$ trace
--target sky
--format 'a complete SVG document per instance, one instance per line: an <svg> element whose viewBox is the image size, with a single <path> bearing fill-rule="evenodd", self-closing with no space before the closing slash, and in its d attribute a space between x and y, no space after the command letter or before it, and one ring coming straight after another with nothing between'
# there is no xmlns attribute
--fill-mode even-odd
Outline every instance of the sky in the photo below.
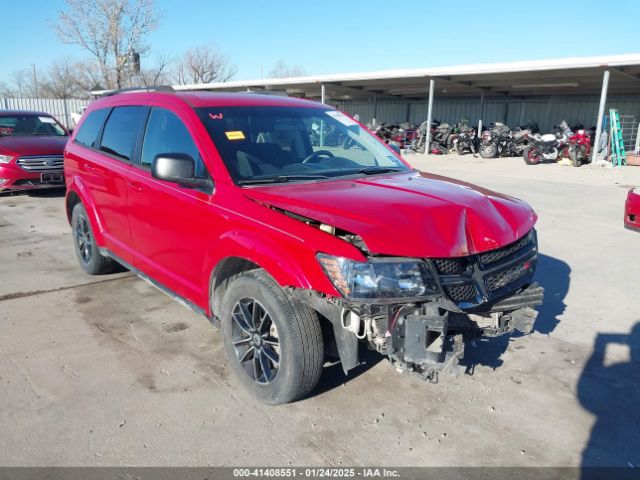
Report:
<svg viewBox="0 0 640 480"><path fill-rule="evenodd" d="M404 1L354 0L272 0L268 1L248 0L155 0L163 17L158 30L149 36L150 54L142 60L143 67L152 65L155 54L175 56L193 46L212 45L238 68L234 80L256 79L266 75L279 59L290 65L300 65L309 74L322 74L371 71L400 68L413 68L630 53L639 53L640 0L581 1L461 0L448 2L425 0ZM62 44L51 29L59 11L65 8L64 0L0 0L3 46L0 50L0 82L8 80L11 73L26 68L46 69L52 62L87 58L88 54L78 47Z"/></svg>

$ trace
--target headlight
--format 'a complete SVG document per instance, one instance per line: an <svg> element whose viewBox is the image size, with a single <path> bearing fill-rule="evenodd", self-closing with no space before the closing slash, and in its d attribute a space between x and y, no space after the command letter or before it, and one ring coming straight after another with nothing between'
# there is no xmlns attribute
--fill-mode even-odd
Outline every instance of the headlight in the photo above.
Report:
<svg viewBox="0 0 640 480"><path fill-rule="evenodd" d="M13 156L5 155L0 155L0 164L8 164L13 158Z"/></svg>
<svg viewBox="0 0 640 480"><path fill-rule="evenodd" d="M435 280L427 264L421 260L385 258L371 260L367 262L360 262L341 257L335 257L324 254L318 254L317 258L323 269L335 287L343 296L354 299L397 298L422 297L438 293L439 289Z"/></svg>

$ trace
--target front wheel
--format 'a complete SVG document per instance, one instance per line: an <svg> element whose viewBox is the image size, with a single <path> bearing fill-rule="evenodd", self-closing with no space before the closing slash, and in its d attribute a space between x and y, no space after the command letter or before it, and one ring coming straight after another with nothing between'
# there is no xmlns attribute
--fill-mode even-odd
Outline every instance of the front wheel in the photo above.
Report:
<svg viewBox="0 0 640 480"><path fill-rule="evenodd" d="M578 146L569 150L569 157L574 167L580 167L587 157L586 152L586 147L583 145L578 145Z"/></svg>
<svg viewBox="0 0 640 480"><path fill-rule="evenodd" d="M116 265L115 261L108 257L102 255L97 244L89 221L87 213L82 203L77 203L73 209L71 223L76 254L81 267L87 274L94 275L109 273L114 270Z"/></svg>
<svg viewBox="0 0 640 480"><path fill-rule="evenodd" d="M482 158L495 158L497 154L497 143L493 142L488 144L484 143L483 142L480 146L479 153Z"/></svg>
<svg viewBox="0 0 640 480"><path fill-rule="evenodd" d="M542 161L542 157L539 151L534 147L529 146L524 149L523 155L523 159L527 165L537 165Z"/></svg>
<svg viewBox="0 0 640 480"><path fill-rule="evenodd" d="M320 376L324 360L324 347L322 333L317 313L293 298L288 292L284 290L263 270L253 270L238 275L229 283L222 301L221 317L224 348L232 369L243 386L256 398L268 404L283 404L302 398L314 388Z"/></svg>

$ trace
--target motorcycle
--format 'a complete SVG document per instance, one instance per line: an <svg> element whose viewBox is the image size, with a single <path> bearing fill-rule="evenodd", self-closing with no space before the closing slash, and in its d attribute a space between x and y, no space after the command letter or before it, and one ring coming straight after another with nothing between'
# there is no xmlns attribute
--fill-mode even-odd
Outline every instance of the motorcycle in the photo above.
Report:
<svg viewBox="0 0 640 480"><path fill-rule="evenodd" d="M451 125L447 123L442 123L435 127L432 131L431 139L429 149L430 153L439 154L446 154L452 147L453 135L453 129Z"/></svg>
<svg viewBox="0 0 640 480"><path fill-rule="evenodd" d="M477 136L476 129L471 127L461 127L459 132L457 136L453 141L454 148L459 156L469 151L475 156L477 149L478 140Z"/></svg>
<svg viewBox="0 0 640 480"><path fill-rule="evenodd" d="M523 154L524 161L529 165L535 165L545 161L555 161L564 156L568 156L568 151L569 139L573 134L566 121L563 120L558 127L554 128L554 133L550 133L542 135L536 134L529 136L530 145L525 148Z"/></svg>
<svg viewBox="0 0 640 480"><path fill-rule="evenodd" d="M480 155L484 158L495 158L503 155L520 156L523 152L528 144L528 138L537 128L537 124L533 123L512 130L508 126L501 122L495 122L489 130L483 131L482 136L482 141L479 151Z"/></svg>
<svg viewBox="0 0 640 480"><path fill-rule="evenodd" d="M511 144L512 144L509 127L501 122L493 122L488 130L484 130L481 135L482 139L479 149L480 156L483 158L494 158L500 156L506 152L511 153Z"/></svg>
<svg viewBox="0 0 640 480"><path fill-rule="evenodd" d="M399 125L395 124L385 124L383 123L373 132L386 143L389 144L393 143L401 149L405 149L409 146L412 146L416 132L415 126L413 124L405 123Z"/></svg>
<svg viewBox="0 0 640 480"><path fill-rule="evenodd" d="M415 152L421 153L425 153L425 145L428 128L431 133L431 139L433 137L435 130L441 123L437 120L433 120L430 125L427 121L422 122L418 128L414 132L413 139L411 145L411 150Z"/></svg>
<svg viewBox="0 0 640 480"><path fill-rule="evenodd" d="M583 128L580 128L575 130L568 140L568 149L569 157L574 167L578 167L588 162L591 153L592 137L589 131Z"/></svg>

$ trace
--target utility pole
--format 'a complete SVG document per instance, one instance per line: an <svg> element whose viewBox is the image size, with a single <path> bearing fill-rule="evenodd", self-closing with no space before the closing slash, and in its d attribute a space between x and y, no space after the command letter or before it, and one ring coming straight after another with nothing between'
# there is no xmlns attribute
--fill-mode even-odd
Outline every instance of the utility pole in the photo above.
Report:
<svg viewBox="0 0 640 480"><path fill-rule="evenodd" d="M33 77L35 93L35 97L37 98L39 97L38 92L38 84L37 79L36 68L35 64L32 64Z"/></svg>

